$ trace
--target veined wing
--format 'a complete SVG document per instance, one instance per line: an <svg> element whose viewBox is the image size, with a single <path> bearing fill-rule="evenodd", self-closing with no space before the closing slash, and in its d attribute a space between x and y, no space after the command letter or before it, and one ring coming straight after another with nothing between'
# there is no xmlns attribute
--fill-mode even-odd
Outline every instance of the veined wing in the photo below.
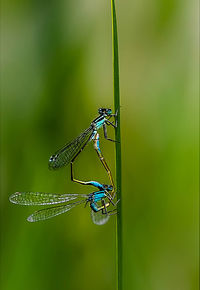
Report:
<svg viewBox="0 0 200 290"><path fill-rule="evenodd" d="M96 212L95 213L92 209L91 212L91 218L94 224L99 225L103 225L109 220L110 216L110 214L105 212L105 208L107 209L109 207L110 203L105 203L103 207L102 206L102 201L97 201L96 204L99 209L103 209L103 213L102 210L100 210Z"/></svg>
<svg viewBox="0 0 200 290"><path fill-rule="evenodd" d="M9 197L10 202L17 204L24 205L46 205L62 203L67 202L73 200L77 198L86 198L89 196L85 194L56 194L40 192L16 192Z"/></svg>
<svg viewBox="0 0 200 290"><path fill-rule="evenodd" d="M91 126L88 128L74 140L68 143L54 154L54 155L51 156L49 160L49 169L57 169L62 167L68 164L75 156L83 146L87 144L88 140L89 141L93 131L93 127Z"/></svg>
<svg viewBox="0 0 200 290"><path fill-rule="evenodd" d="M48 219L66 212L68 211L77 205L82 203L86 201L83 200L78 202L65 205L58 206L44 209L38 210L40 211L36 211L31 215L26 219L30 222L35 222Z"/></svg>
<svg viewBox="0 0 200 290"><path fill-rule="evenodd" d="M99 225L103 225L109 220L110 216L109 214L103 214L101 211L95 212L92 210L91 211L91 218L94 224Z"/></svg>

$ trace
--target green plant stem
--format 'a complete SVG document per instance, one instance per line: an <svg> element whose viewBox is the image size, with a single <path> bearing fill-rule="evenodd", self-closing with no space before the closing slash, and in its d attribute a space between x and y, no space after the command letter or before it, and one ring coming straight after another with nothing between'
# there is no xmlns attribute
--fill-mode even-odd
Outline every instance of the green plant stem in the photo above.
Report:
<svg viewBox="0 0 200 290"><path fill-rule="evenodd" d="M123 256L122 225L122 196L121 191L122 193L121 178L121 147L120 124L120 100L119 77L119 68L118 45L117 22L115 4L115 0L111 0L112 27L112 36L113 58L113 72L114 94L114 100L115 112L118 112L117 119L117 127L115 131L115 137L118 142L114 143L116 144L116 177L117 193L117 197L120 201L117 206L117 251L116 255L117 259L117 289L122 290L122 285L123 265L122 260Z"/></svg>

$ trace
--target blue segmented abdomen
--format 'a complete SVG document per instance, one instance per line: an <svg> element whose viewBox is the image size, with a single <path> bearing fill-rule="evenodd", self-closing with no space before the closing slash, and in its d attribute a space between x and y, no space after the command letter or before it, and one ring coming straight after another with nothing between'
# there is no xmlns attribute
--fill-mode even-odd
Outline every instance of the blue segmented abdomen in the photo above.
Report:
<svg viewBox="0 0 200 290"><path fill-rule="evenodd" d="M99 152L101 152L99 142L99 137L98 135L97 144L97 148Z"/></svg>
<svg viewBox="0 0 200 290"><path fill-rule="evenodd" d="M91 185L101 190L105 189L104 188L104 186L98 182L96 181L90 181L89 185Z"/></svg>
<svg viewBox="0 0 200 290"><path fill-rule="evenodd" d="M94 130L90 138L92 140L94 140L95 135L96 137L97 130Z"/></svg>

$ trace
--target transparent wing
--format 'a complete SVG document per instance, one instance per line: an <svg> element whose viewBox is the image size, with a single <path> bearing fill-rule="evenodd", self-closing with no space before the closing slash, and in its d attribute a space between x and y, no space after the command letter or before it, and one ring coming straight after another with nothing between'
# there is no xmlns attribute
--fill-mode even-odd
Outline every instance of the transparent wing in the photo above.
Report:
<svg viewBox="0 0 200 290"><path fill-rule="evenodd" d="M16 192L9 197L10 202L21 205L46 205L62 203L67 202L73 200L77 198L86 198L89 196L85 194L56 194L40 192Z"/></svg>
<svg viewBox="0 0 200 290"><path fill-rule="evenodd" d="M26 219L30 222L35 222L48 219L56 216L66 212L68 211L79 204L80 204L86 201L82 200L82 201L66 205L62 205L60 206L43 209L39 210L40 211L36 211L31 215Z"/></svg>
<svg viewBox="0 0 200 290"><path fill-rule="evenodd" d="M62 167L66 165L71 161L84 145L86 145L88 141L89 141L93 131L93 127L91 126L87 129L75 139L67 144L50 157L49 162L49 169L57 169Z"/></svg>
<svg viewBox="0 0 200 290"><path fill-rule="evenodd" d="M95 212L92 210L91 211L91 218L94 224L99 225L103 225L109 220L110 216L109 214L103 214L101 211Z"/></svg>

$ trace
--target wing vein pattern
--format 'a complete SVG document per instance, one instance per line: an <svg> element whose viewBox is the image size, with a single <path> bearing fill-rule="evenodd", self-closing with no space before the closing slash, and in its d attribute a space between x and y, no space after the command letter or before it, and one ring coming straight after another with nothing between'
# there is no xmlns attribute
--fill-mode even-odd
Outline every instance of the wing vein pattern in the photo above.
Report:
<svg viewBox="0 0 200 290"><path fill-rule="evenodd" d="M43 209L36 211L26 219L30 222L35 222L48 219L56 216L66 212L68 211L77 205L82 203L86 201L83 200L75 203L64 205L54 207Z"/></svg>
<svg viewBox="0 0 200 290"><path fill-rule="evenodd" d="M10 196L10 201L13 203L23 205L44 205L57 204L66 202L79 198L86 198L89 196L86 194L58 194L39 192L16 192Z"/></svg>
<svg viewBox="0 0 200 290"><path fill-rule="evenodd" d="M66 165L71 161L84 145L88 142L92 135L93 129L93 127L91 126L88 128L76 138L72 141L68 143L60 149L53 155L50 157L49 162L49 168L54 170L62 167Z"/></svg>

